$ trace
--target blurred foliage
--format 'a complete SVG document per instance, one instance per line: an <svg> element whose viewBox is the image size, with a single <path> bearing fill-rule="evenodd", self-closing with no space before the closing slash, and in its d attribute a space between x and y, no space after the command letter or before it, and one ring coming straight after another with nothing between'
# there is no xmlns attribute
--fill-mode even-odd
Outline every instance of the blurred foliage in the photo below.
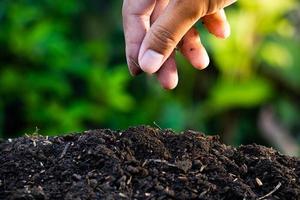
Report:
<svg viewBox="0 0 300 200"><path fill-rule="evenodd" d="M287 0L274 3L270 0L241 1L227 9L228 18L232 26L232 34L230 38L222 41L213 37L199 24L202 40L211 55L211 66L202 72L194 70L181 55L177 55L180 74L180 83L175 91L162 90L154 78L144 75L134 78L130 77L126 66L121 19L121 1L90 0L86 1L72 0L60 1L42 0L38 1L26 0L18 1L0 0L0 137L10 137L33 131L37 125L43 134L53 134L105 127L119 129L138 124L153 124L154 120L159 126L181 130L189 128L201 130L210 134L221 133L226 141L235 144L253 142L264 143L257 125L257 120L261 109L267 105L272 106L279 121L300 141L299 105L300 99L299 58L300 41L299 34L299 3L295 0Z"/></svg>

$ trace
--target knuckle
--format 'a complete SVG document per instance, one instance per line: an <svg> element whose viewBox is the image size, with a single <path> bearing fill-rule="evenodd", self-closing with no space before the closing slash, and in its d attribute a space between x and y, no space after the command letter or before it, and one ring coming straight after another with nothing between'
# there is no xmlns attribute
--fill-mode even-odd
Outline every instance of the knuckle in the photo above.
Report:
<svg viewBox="0 0 300 200"><path fill-rule="evenodd" d="M158 25L154 31L151 31L152 41L153 46L157 48L156 50L163 52L164 52L175 47L177 43L177 41L174 37L172 33L164 27L159 25Z"/></svg>
<svg viewBox="0 0 300 200"><path fill-rule="evenodd" d="M217 5L216 1L206 0L207 2L207 7L206 5L207 8L205 13L206 15L211 14L216 10L218 9L216 9Z"/></svg>
<svg viewBox="0 0 300 200"><path fill-rule="evenodd" d="M217 0L206 0L207 4L206 2L206 10L205 14L207 15L212 14L216 12L221 9L223 4L224 4L225 1L223 0L215 1Z"/></svg>
<svg viewBox="0 0 300 200"><path fill-rule="evenodd" d="M203 9L202 10L203 4L208 0L188 0L190 1L184 0L175 0L175 8L179 9L181 13L186 15L187 18L195 19L201 17L201 16Z"/></svg>
<svg viewBox="0 0 300 200"><path fill-rule="evenodd" d="M188 0L190 1L184 0L174 0L175 6L177 8L180 10L182 14L183 14L189 15L185 17L189 17L192 19L198 19L208 14L211 14L217 11L222 8L223 3L224 4L225 0Z"/></svg>

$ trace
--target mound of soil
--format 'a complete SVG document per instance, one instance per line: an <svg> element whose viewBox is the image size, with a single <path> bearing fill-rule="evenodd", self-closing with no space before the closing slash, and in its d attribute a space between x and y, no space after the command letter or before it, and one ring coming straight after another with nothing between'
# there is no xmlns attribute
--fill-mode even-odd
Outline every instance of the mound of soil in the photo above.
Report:
<svg viewBox="0 0 300 200"><path fill-rule="evenodd" d="M300 199L300 159L282 155L275 150L257 145L251 145L235 148L222 144L217 137L207 137L200 133L189 131L179 134L175 134L170 130L162 130L145 126L141 126L122 131L100 130L87 131L83 133L59 137L28 136L0 142L0 199L111 199L259 199Z"/></svg>

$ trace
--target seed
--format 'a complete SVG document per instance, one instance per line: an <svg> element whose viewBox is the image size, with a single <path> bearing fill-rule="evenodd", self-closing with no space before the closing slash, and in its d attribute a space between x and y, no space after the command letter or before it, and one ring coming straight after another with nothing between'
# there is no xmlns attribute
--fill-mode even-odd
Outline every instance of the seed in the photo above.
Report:
<svg viewBox="0 0 300 200"><path fill-rule="evenodd" d="M255 179L257 184L259 185L257 186L262 186L263 185L262 181L258 178Z"/></svg>

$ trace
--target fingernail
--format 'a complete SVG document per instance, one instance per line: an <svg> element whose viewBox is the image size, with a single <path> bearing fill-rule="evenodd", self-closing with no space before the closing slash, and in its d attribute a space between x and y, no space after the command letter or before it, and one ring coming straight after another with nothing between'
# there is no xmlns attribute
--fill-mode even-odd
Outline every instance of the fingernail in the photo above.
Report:
<svg viewBox="0 0 300 200"><path fill-rule="evenodd" d="M149 50L146 51L140 60L139 64L143 71L145 71L147 73L152 74L158 71L162 64L164 57L163 55L154 51L149 49Z"/></svg>

